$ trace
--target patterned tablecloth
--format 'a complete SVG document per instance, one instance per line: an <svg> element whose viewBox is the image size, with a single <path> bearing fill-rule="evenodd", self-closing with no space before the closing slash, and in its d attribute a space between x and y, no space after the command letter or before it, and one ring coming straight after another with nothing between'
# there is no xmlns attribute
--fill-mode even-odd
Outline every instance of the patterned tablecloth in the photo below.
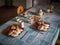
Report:
<svg viewBox="0 0 60 45"><path fill-rule="evenodd" d="M0 43L3 45L55 45L59 32L58 27L59 15L55 12L53 13L44 13L43 18L40 18L43 20L49 23L50 23L50 28L45 32L37 31L31 28L30 25L31 27L30 23L25 23L24 31L17 37L14 38L3 35L1 32L2 31L7 27L10 25L14 24L18 24L18 22L12 21L16 18L14 18L11 20L7 22L1 26L0 27ZM38 10L39 8L40 10L40 6L37 6L28 10L29 11L33 12ZM27 20L25 18L18 16L16 17L19 17L20 19ZM33 15L31 12L29 15ZM41 6L41 8L42 8L42 7ZM57 15L58 15L58 16L57 17Z"/></svg>

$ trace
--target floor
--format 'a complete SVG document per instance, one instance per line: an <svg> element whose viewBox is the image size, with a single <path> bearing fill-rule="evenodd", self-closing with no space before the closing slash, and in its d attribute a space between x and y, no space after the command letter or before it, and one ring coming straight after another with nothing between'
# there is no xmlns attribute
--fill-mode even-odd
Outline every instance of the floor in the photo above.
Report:
<svg viewBox="0 0 60 45"><path fill-rule="evenodd" d="M0 25L4 24L6 22L16 16L18 15L16 13L17 7L12 7L14 6L10 7L7 7L3 6L5 7L0 7Z"/></svg>
<svg viewBox="0 0 60 45"><path fill-rule="evenodd" d="M16 11L17 9L17 7L13 7L12 5L12 7L8 7L4 6L5 7L0 7L0 25L1 25L8 21L14 17L18 16L17 15ZM59 43L56 43L56 45L60 45ZM60 36L57 38L60 39Z"/></svg>

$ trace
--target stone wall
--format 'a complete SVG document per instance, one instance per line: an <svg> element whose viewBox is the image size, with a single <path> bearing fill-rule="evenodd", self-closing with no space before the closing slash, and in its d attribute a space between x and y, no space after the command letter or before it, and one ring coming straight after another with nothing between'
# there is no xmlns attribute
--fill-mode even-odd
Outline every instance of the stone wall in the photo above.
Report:
<svg viewBox="0 0 60 45"><path fill-rule="evenodd" d="M0 7L5 5L5 0L0 0Z"/></svg>

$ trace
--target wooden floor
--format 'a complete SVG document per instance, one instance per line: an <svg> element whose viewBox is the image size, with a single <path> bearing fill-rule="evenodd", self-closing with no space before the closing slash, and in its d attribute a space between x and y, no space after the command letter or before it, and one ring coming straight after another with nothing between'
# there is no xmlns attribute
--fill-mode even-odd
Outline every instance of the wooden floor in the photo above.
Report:
<svg viewBox="0 0 60 45"><path fill-rule="evenodd" d="M3 6L5 7L0 7L0 25L4 24L6 22L16 16L17 16L16 11L17 7L7 7Z"/></svg>
<svg viewBox="0 0 60 45"><path fill-rule="evenodd" d="M4 24L6 22L14 17L15 17L17 16L16 9L17 11L17 7L7 7L3 6L5 7L0 7L0 25ZM60 44L56 43L56 45L60 45ZM60 39L60 35L59 38L57 39Z"/></svg>

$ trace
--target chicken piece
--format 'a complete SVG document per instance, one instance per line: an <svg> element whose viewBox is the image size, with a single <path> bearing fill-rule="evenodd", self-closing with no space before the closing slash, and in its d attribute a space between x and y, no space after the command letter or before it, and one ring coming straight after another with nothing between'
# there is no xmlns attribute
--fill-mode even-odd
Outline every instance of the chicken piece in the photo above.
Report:
<svg viewBox="0 0 60 45"><path fill-rule="evenodd" d="M49 24L44 24L45 26L45 28L49 28Z"/></svg>
<svg viewBox="0 0 60 45"><path fill-rule="evenodd" d="M17 29L15 30L10 31L8 35L14 37L18 36L23 30L21 29L17 26Z"/></svg>
<svg viewBox="0 0 60 45"><path fill-rule="evenodd" d="M17 34L15 30L12 30L8 35L13 37L17 36Z"/></svg>
<svg viewBox="0 0 60 45"><path fill-rule="evenodd" d="M16 27L17 26L13 25L12 24L11 29L16 29Z"/></svg>
<svg viewBox="0 0 60 45"><path fill-rule="evenodd" d="M20 31L21 32L24 30L20 28L19 27L18 25L16 30L17 30L18 33Z"/></svg>
<svg viewBox="0 0 60 45"><path fill-rule="evenodd" d="M40 18L37 16L32 16L30 22L31 24L35 24L33 23L40 21Z"/></svg>
<svg viewBox="0 0 60 45"><path fill-rule="evenodd" d="M39 21L38 23L39 25L43 25L44 23L44 21Z"/></svg>
<svg viewBox="0 0 60 45"><path fill-rule="evenodd" d="M45 31L47 31L48 27L47 29L43 24L42 26L38 26L38 30Z"/></svg>
<svg viewBox="0 0 60 45"><path fill-rule="evenodd" d="M35 23L32 25L34 29L37 29L38 28L38 24L36 23Z"/></svg>
<svg viewBox="0 0 60 45"><path fill-rule="evenodd" d="M40 26L39 30L44 30L44 26Z"/></svg>

